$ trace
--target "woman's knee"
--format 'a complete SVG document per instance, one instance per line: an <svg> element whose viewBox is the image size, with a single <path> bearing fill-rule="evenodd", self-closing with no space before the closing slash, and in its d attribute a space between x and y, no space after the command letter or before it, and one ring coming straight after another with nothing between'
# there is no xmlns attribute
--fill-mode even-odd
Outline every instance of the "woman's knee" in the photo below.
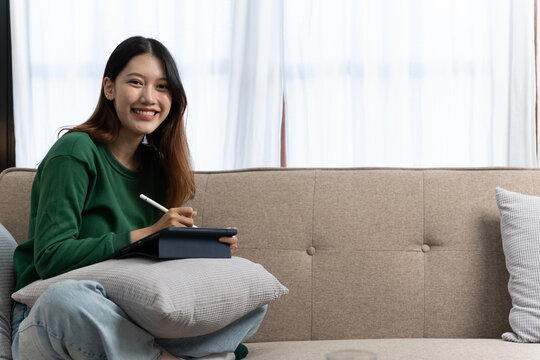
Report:
<svg viewBox="0 0 540 360"><path fill-rule="evenodd" d="M43 301L52 300L56 301L69 300L75 298L84 298L90 295L96 295L105 296L105 291L102 285L97 282L88 280L64 280L59 282L58 282L51 285L46 289L38 299L38 301Z"/></svg>
<svg viewBox="0 0 540 360"><path fill-rule="evenodd" d="M15 358L19 359L36 358L50 359L59 358L55 354L62 353L65 349L63 341L79 334L84 328L83 312L88 311L92 303L99 303L99 297L104 298L105 294L101 285L98 282L67 280L52 285L42 293L24 320L19 324L19 328L13 339L12 350Z"/></svg>
<svg viewBox="0 0 540 360"><path fill-rule="evenodd" d="M69 318L73 315L76 316L81 309L88 309L90 304L95 302L96 297L105 298L105 291L102 285L95 281L83 280L64 280L48 287L38 298L32 309L35 312L39 312L40 316L51 316L56 320L61 320L61 318Z"/></svg>
<svg viewBox="0 0 540 360"><path fill-rule="evenodd" d="M263 306L258 308L254 310L250 313L247 315L257 320L254 321L262 321L262 320L266 314L268 307L268 305L263 305Z"/></svg>
<svg viewBox="0 0 540 360"><path fill-rule="evenodd" d="M268 305L266 304L261 307L255 310L259 315L260 316L264 316L266 314L268 307Z"/></svg>

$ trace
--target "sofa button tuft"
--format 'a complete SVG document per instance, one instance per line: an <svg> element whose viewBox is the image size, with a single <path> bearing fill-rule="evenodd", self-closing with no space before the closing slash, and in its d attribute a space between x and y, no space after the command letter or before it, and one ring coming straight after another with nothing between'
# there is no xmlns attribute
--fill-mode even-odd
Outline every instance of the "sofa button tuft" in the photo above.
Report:
<svg viewBox="0 0 540 360"><path fill-rule="evenodd" d="M316 249L312 246L311 246L307 249L307 253L311 256L312 256L316 253Z"/></svg>
<svg viewBox="0 0 540 360"><path fill-rule="evenodd" d="M421 248L424 253L429 252L430 250L430 246L426 244L423 244Z"/></svg>

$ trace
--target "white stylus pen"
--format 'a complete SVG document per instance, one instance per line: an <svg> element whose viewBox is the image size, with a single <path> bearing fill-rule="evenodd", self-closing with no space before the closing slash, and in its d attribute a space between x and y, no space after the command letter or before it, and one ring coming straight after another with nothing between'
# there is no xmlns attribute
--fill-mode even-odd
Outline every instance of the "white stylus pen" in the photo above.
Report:
<svg viewBox="0 0 540 360"><path fill-rule="evenodd" d="M140 194L139 197L144 201L155 207L161 211L165 213L169 212L168 211L168 209L160 204L156 202L150 198L143 194ZM191 226L194 227L198 227L195 225Z"/></svg>

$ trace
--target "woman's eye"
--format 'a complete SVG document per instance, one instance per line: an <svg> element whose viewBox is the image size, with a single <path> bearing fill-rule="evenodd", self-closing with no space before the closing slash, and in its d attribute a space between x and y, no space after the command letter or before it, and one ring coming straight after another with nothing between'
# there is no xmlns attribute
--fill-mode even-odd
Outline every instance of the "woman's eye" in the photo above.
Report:
<svg viewBox="0 0 540 360"><path fill-rule="evenodd" d="M130 83L136 85L141 85L142 83L138 80L131 80Z"/></svg>
<svg viewBox="0 0 540 360"><path fill-rule="evenodd" d="M168 88L167 84L161 84L157 86L159 90L160 89L167 90Z"/></svg>

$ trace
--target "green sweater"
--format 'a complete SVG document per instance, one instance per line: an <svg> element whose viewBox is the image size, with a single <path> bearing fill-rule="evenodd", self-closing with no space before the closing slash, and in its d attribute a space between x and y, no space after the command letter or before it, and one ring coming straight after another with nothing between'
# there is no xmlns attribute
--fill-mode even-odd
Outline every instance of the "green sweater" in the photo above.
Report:
<svg viewBox="0 0 540 360"><path fill-rule="evenodd" d="M107 145L93 141L86 133L74 132L63 136L55 143L38 168L32 187L28 240L17 247L14 254L14 263L17 275L16 291L38 279L49 278L85 266L106 260L112 253L130 243L130 231L149 226L155 223L162 214L153 207L139 199L139 194L144 194L161 203L165 201L165 184L164 175L160 168L157 153L145 145L141 145L142 159L141 168L137 171L131 171L118 162L109 150Z"/></svg>

